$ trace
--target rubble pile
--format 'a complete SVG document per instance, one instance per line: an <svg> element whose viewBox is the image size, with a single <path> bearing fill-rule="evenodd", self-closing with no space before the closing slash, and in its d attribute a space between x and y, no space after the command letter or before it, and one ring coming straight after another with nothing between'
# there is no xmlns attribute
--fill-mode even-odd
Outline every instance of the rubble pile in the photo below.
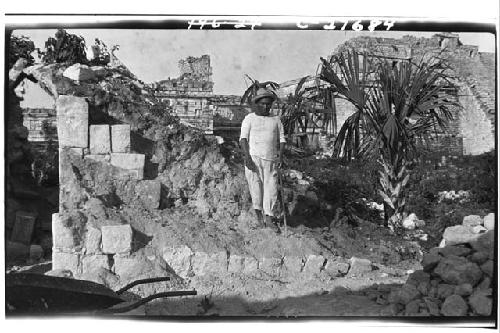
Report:
<svg viewBox="0 0 500 333"><path fill-rule="evenodd" d="M492 212L483 218L476 215L466 216L461 225L449 227L445 230L441 247L432 248L423 258L421 263L423 268L410 274L406 283L400 288L393 289L388 296L387 300L390 304L385 310L387 315L424 316L488 316L492 314L492 290L496 287L494 279L495 273L494 261L495 251L495 216Z"/></svg>

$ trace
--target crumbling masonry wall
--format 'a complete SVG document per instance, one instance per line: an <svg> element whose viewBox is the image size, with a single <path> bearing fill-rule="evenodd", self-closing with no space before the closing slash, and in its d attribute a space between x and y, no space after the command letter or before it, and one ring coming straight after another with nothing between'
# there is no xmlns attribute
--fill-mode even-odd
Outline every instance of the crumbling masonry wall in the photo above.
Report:
<svg viewBox="0 0 500 333"><path fill-rule="evenodd" d="M388 57L394 61L398 61L411 59L417 63L423 58L428 58L434 55L448 60L454 73L458 77L459 93L459 101L464 108L448 125L449 132L439 134L437 138L426 143L428 149L450 155L476 155L491 151L495 148L495 120L496 116L495 83L495 54L478 52L478 46L461 44L458 34L440 33L429 38L409 36L404 36L400 39L372 37L363 36L351 39L340 45L334 52L341 52L348 48L353 48L361 52ZM351 104L337 99L338 124L339 129L347 117L353 112Z"/></svg>
<svg viewBox="0 0 500 333"><path fill-rule="evenodd" d="M462 85L459 94L459 100L464 109L464 111L460 113L460 131L463 137L463 153L466 155L475 155L490 151L495 149L495 132L494 125L483 111L479 102L474 96L470 88L466 85Z"/></svg>
<svg viewBox="0 0 500 333"><path fill-rule="evenodd" d="M53 243L53 269L67 269L77 276L101 268L110 270L112 263L130 254L132 247L132 230L131 226L112 219L99 219L85 213L85 206L100 204L93 196L99 196L99 188L92 184L93 178L80 179L84 169L97 171L104 180L113 178L130 180L138 193L146 194L142 200L147 200L152 196L159 196L160 185L143 180L145 158L144 154L134 154L130 152L130 125L125 124L113 125L89 125L89 116L88 105L84 98L60 95L56 103L59 145L59 166L60 200L59 213L54 214L52 221ZM86 188L82 188L77 183L85 180ZM149 205L158 205L158 201ZM139 191L142 187L146 191Z"/></svg>

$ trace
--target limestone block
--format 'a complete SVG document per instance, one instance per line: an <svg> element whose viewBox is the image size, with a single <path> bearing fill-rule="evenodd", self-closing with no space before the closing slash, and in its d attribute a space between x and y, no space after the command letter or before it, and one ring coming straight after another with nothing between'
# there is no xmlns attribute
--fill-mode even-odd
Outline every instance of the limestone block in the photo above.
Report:
<svg viewBox="0 0 500 333"><path fill-rule="evenodd" d="M76 253L68 253L56 251L53 251L52 256L52 270L62 269L71 271L74 275L79 273L80 255Z"/></svg>
<svg viewBox="0 0 500 333"><path fill-rule="evenodd" d="M57 269L55 270L51 270L45 273L44 275L56 277L71 278L73 278L73 274L71 270L61 269Z"/></svg>
<svg viewBox="0 0 500 333"><path fill-rule="evenodd" d="M230 255L229 260L228 268L228 272L233 273L238 273L242 272L245 266L245 257L244 257L237 255Z"/></svg>
<svg viewBox="0 0 500 333"><path fill-rule="evenodd" d="M63 95L58 98L56 102L58 141L59 147L79 147L84 148L88 146L88 104L83 97L67 96Z"/></svg>
<svg viewBox="0 0 500 333"><path fill-rule="evenodd" d="M463 219L462 225L472 227L477 225L481 225L483 224L483 220L480 216L476 215L468 215L470 216L465 216Z"/></svg>
<svg viewBox="0 0 500 333"><path fill-rule="evenodd" d="M243 273L246 274L252 273L258 270L259 263L257 259L252 257L245 257L244 262L244 264Z"/></svg>
<svg viewBox="0 0 500 333"><path fill-rule="evenodd" d="M301 257L293 256L285 256L283 260L283 267L286 271L298 273L301 272L304 264L303 260Z"/></svg>
<svg viewBox="0 0 500 333"><path fill-rule="evenodd" d="M156 180L145 180L138 182L135 188L136 193L139 200L147 207L152 209L156 209L160 207L161 191L161 183Z"/></svg>
<svg viewBox="0 0 500 333"><path fill-rule="evenodd" d="M73 229L67 226L66 227L65 219L67 218L61 216L59 213L53 213L52 216L52 227L53 243L53 247L57 249L73 249L77 244L74 235Z"/></svg>
<svg viewBox="0 0 500 333"><path fill-rule="evenodd" d="M473 288L471 284L467 283L463 283L463 284L458 285L455 287L454 294L456 294L460 296L467 296L472 294L473 290Z"/></svg>
<svg viewBox="0 0 500 333"><path fill-rule="evenodd" d="M279 275L281 266L281 259L279 258L262 258L259 262L259 270L271 275Z"/></svg>
<svg viewBox="0 0 500 333"><path fill-rule="evenodd" d="M89 225L87 225L87 231L85 241L86 254L91 254L100 253L101 251L101 232L100 230Z"/></svg>
<svg viewBox="0 0 500 333"><path fill-rule="evenodd" d="M325 271L329 274L335 276L343 275L347 273L349 269L349 264L344 262L340 262L331 260L328 260L325 266Z"/></svg>
<svg viewBox="0 0 500 333"><path fill-rule="evenodd" d="M82 258L82 269L83 273L92 271L100 267L103 268L110 270L111 269L108 255L89 255L91 256L86 256Z"/></svg>
<svg viewBox="0 0 500 333"><path fill-rule="evenodd" d="M325 258L321 255L309 255L306 259L305 266L304 264L303 272L307 274L319 274L321 269L322 269L325 262Z"/></svg>
<svg viewBox="0 0 500 333"><path fill-rule="evenodd" d="M228 261L227 254L225 251L221 251L211 254L209 254L209 257L206 264L206 272L209 273L213 273L218 274L227 272L228 265Z"/></svg>
<svg viewBox="0 0 500 333"><path fill-rule="evenodd" d="M453 256L449 256L441 260L435 269L434 273L442 278L446 282L452 284L458 285L464 283L469 283L474 286L482 277L482 273L478 265L469 261L462 257Z"/></svg>
<svg viewBox="0 0 500 333"><path fill-rule="evenodd" d="M467 313L468 306L464 299L461 296L457 295L452 295L448 297L447 297L443 304L441 308L441 313L446 316L465 316Z"/></svg>
<svg viewBox="0 0 500 333"><path fill-rule="evenodd" d="M26 245L30 244L33 235L35 224L36 218L36 214L29 212L21 211L17 211L15 215L15 221L14 225L10 239L11 241L16 242L22 243Z"/></svg>
<svg viewBox="0 0 500 333"><path fill-rule="evenodd" d="M90 155L85 155L84 159L86 160L90 160L101 163L109 163L110 161L110 155L104 155L88 154Z"/></svg>
<svg viewBox="0 0 500 333"><path fill-rule="evenodd" d="M165 247L163 250L162 256L165 261L175 272L175 273L181 277L186 277L191 269L191 259L193 255L192 251L189 247L185 246L179 247Z"/></svg>
<svg viewBox="0 0 500 333"><path fill-rule="evenodd" d="M444 300L445 299L450 296L454 294L456 286L451 284L442 283L438 285L437 290L437 297Z"/></svg>
<svg viewBox="0 0 500 333"><path fill-rule="evenodd" d="M111 152L111 142L109 125L90 125L90 154L107 154Z"/></svg>
<svg viewBox="0 0 500 333"><path fill-rule="evenodd" d="M472 232L471 228L463 225L457 225L446 228L443 234L443 238L446 246L450 245L463 244L475 241L481 234L476 234Z"/></svg>
<svg viewBox="0 0 500 333"><path fill-rule="evenodd" d="M421 262L424 271L426 272L430 272L431 271L437 266L440 261L442 257L438 254L428 253L423 256L422 263Z"/></svg>
<svg viewBox="0 0 500 333"><path fill-rule="evenodd" d="M353 257L349 260L350 262L350 268L348 274L351 275L358 275L372 270L371 263L371 261L367 259L363 259L355 257Z"/></svg>
<svg viewBox="0 0 500 333"><path fill-rule="evenodd" d="M491 279L487 276L485 276L481 282L475 287L476 291L480 291L478 290L485 291L491 291Z"/></svg>
<svg viewBox="0 0 500 333"><path fill-rule="evenodd" d="M141 255L137 256L117 255L113 255L114 263L113 269L115 274L119 276L121 281L130 281L150 277L155 277L154 266L153 262L146 257Z"/></svg>
<svg viewBox="0 0 500 333"><path fill-rule="evenodd" d="M96 79L96 75L93 70L92 70L86 65L84 65L77 63L69 67L63 72L63 76L75 81L79 82L80 81L85 81L92 80Z"/></svg>
<svg viewBox="0 0 500 333"><path fill-rule="evenodd" d="M135 178L140 180L143 179L145 159L145 155L143 154L116 153L111 153L111 165L112 165L124 171L124 174L130 175Z"/></svg>
<svg viewBox="0 0 500 333"><path fill-rule="evenodd" d="M128 253L131 251L132 243L132 238L133 232L131 226L127 224L127 225L104 226L101 228L102 240L102 249L103 253L107 253L111 254L118 253Z"/></svg>
<svg viewBox="0 0 500 333"><path fill-rule="evenodd" d="M204 252L195 252L191 259L191 265L193 273L197 276L202 276L206 274L206 270L207 262L209 258L208 254Z"/></svg>
<svg viewBox="0 0 500 333"><path fill-rule="evenodd" d="M471 307L475 314L483 316L490 316L492 311L492 298L488 297L487 293L480 291L476 291L473 295L469 297L469 303Z"/></svg>
<svg viewBox="0 0 500 333"><path fill-rule="evenodd" d="M118 125L111 125L111 132L112 152L117 153L130 153L131 141L130 137L130 133L131 129L129 124L122 124Z"/></svg>
<svg viewBox="0 0 500 333"><path fill-rule="evenodd" d="M493 213L489 213L491 214L486 215L483 220L484 220L484 227L489 230L494 230L495 228L495 214Z"/></svg>
<svg viewBox="0 0 500 333"><path fill-rule="evenodd" d="M405 315L408 315L406 316L417 314L419 309L419 300L414 300L405 305Z"/></svg>

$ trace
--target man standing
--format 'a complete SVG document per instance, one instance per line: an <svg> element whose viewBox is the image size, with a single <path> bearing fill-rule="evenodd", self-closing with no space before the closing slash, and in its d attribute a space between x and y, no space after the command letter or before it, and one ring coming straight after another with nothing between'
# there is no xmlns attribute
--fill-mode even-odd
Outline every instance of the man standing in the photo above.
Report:
<svg viewBox="0 0 500 333"><path fill-rule="evenodd" d="M281 167L283 162L283 151L286 142L282 124L279 117L270 116L271 106L277 97L274 93L264 88L259 88L252 100L251 106L254 112L247 115L243 121L241 127L240 144L244 152L245 172L253 204L259 223L265 222L265 226L270 227L279 233L279 229L273 220L275 206L277 202L278 192L278 178L277 169Z"/></svg>

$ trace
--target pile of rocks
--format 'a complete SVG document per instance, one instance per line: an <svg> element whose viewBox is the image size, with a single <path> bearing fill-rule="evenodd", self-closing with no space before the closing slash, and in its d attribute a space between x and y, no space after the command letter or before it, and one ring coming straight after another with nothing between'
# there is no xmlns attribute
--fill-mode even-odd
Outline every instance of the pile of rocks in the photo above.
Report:
<svg viewBox="0 0 500 333"><path fill-rule="evenodd" d="M386 309L388 315L429 316L489 316L492 312L492 294L494 271L494 259L495 251L494 234L495 214L489 214L484 219L475 215L465 217L462 225L453 226L446 229L443 236L444 241L440 247L433 248L423 257L422 264L423 270L414 271L401 288L393 289L387 298L390 304Z"/></svg>

